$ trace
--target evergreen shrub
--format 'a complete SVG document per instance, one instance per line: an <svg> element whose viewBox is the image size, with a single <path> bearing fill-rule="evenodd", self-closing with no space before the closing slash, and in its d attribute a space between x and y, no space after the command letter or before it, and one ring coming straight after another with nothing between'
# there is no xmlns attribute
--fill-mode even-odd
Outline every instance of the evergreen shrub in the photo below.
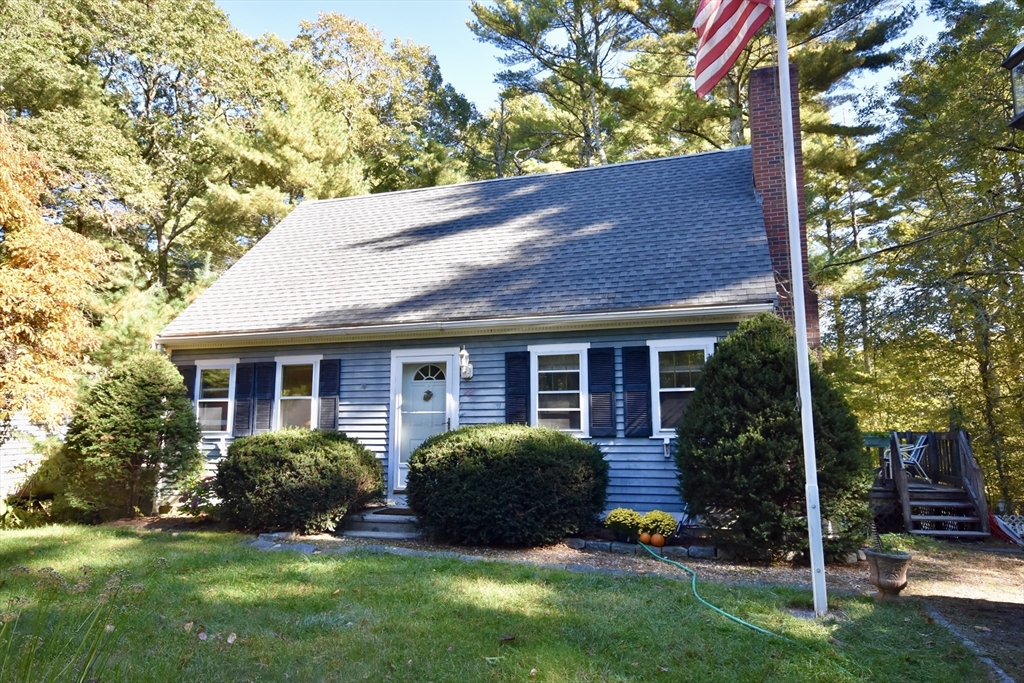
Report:
<svg viewBox="0 0 1024 683"><path fill-rule="evenodd" d="M682 497L691 513L703 516L712 529L713 543L743 558L759 559L806 551L808 545L804 472L800 414L798 410L794 336L788 324L772 314L763 314L742 324L718 346L716 353L708 360L679 428L674 454ZM869 520L867 501L871 467L856 420L844 398L812 360L811 380L821 517L832 522L837 533L825 539L826 553L846 553L858 547L866 534Z"/></svg>
<svg viewBox="0 0 1024 683"><path fill-rule="evenodd" d="M304 533L329 532L334 530L348 512L359 509L383 495L383 471L379 460L356 440L338 432L291 429L239 438L229 446L227 456L219 463L214 490L220 501L220 516L235 528L252 531L294 530Z"/></svg>
<svg viewBox="0 0 1024 683"><path fill-rule="evenodd" d="M200 430L180 374L165 356L156 352L148 351L131 356L104 374L85 392L70 423L60 467L61 473L54 503L56 517L92 522L151 513L158 486L175 487L198 473L203 460L198 448Z"/></svg>
<svg viewBox="0 0 1024 683"><path fill-rule="evenodd" d="M598 447L556 430L510 424L493 424L468 427L432 436L411 455L406 499L422 528L433 538L458 543L487 545L532 546L555 542L591 523L603 509L608 483L608 465Z"/></svg>

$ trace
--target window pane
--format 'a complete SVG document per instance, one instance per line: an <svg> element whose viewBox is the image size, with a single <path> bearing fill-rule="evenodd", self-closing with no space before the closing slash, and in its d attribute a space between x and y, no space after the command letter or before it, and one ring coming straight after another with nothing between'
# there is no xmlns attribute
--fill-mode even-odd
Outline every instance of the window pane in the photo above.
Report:
<svg viewBox="0 0 1024 683"><path fill-rule="evenodd" d="M312 392L313 364L307 365L284 365L282 371L282 396L312 396Z"/></svg>
<svg viewBox="0 0 1024 683"><path fill-rule="evenodd" d="M229 389L230 369L201 369L201 376L200 399L206 399L211 398L215 399L219 398L226 399L229 395Z"/></svg>
<svg viewBox="0 0 1024 683"><path fill-rule="evenodd" d="M694 388L705 363L705 352L701 350L689 350L687 351L673 351L659 352L659 371L661 388Z"/></svg>
<svg viewBox="0 0 1024 683"><path fill-rule="evenodd" d="M580 393L573 393L571 394L540 394L538 397L538 409L580 409Z"/></svg>
<svg viewBox="0 0 1024 683"><path fill-rule="evenodd" d="M198 404L198 418L202 431L206 432L221 431L227 431L228 425L228 402L224 401L203 401Z"/></svg>
<svg viewBox="0 0 1024 683"><path fill-rule="evenodd" d="M281 405L281 424L282 428L293 427L306 428L310 428L311 424L311 399L282 399L280 403Z"/></svg>
<svg viewBox="0 0 1024 683"><path fill-rule="evenodd" d="M677 427L694 392L665 391L660 393L661 429L668 430L675 430Z"/></svg>
<svg viewBox="0 0 1024 683"><path fill-rule="evenodd" d="M546 355L538 356L538 370L542 371L559 370L579 370L580 366L580 358L579 354L573 353L574 354L552 355Z"/></svg>
<svg viewBox="0 0 1024 683"><path fill-rule="evenodd" d="M544 412L538 412L538 421L539 425L556 429L565 430L579 430L581 422L579 411L566 411L550 412L546 411Z"/></svg>
<svg viewBox="0 0 1024 683"><path fill-rule="evenodd" d="M540 372L538 375L538 387L539 391L578 391L580 385L579 372Z"/></svg>

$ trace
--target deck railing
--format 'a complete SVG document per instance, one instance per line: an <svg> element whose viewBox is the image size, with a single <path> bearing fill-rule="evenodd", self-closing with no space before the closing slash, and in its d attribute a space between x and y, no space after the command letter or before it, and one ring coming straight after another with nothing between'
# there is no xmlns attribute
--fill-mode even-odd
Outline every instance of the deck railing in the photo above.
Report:
<svg viewBox="0 0 1024 683"><path fill-rule="evenodd" d="M988 511L982 471L974 458L969 437L964 431L948 432L892 432L887 441L875 438L866 439L865 443L869 447L877 449L879 458L879 478L886 480L891 480L903 507L905 527L910 529L909 478L906 469L899 464L903 458L897 455L887 462L888 454L899 454L901 446L914 445L924 435L927 449L919 461L930 483L954 486L965 490L976 508L980 530L989 533Z"/></svg>

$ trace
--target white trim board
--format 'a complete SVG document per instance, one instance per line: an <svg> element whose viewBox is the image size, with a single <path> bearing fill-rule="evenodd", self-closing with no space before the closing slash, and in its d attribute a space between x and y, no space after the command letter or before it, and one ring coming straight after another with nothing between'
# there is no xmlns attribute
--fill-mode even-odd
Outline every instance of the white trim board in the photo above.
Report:
<svg viewBox="0 0 1024 683"><path fill-rule="evenodd" d="M683 324L705 324L736 323L766 311L774 311L775 303L770 302L708 306L678 309L657 309L614 312L497 318L463 321L380 324L329 327L318 329L306 329L220 333L201 333L184 335L158 336L155 343L163 349L202 349L326 343L448 337L456 335L477 336L504 334L524 334L601 329L616 329Z"/></svg>

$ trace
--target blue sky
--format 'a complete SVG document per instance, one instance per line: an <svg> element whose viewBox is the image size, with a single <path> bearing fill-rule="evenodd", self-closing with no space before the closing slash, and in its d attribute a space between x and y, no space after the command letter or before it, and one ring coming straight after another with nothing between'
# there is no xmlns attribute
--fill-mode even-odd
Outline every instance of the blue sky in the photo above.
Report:
<svg viewBox="0 0 1024 683"><path fill-rule="evenodd" d="M443 77L484 112L496 103L499 88L493 81L494 75L505 68L498 60L499 52L488 44L479 42L465 24L473 18L467 0L217 0L217 5L227 12L236 27L251 36L273 33L285 40L290 40L298 33L298 25L301 20L315 20L319 12L339 12L377 28L388 42L397 37L428 46L438 59ZM921 17L902 42L919 37L934 38L940 26L924 14L925 0L916 0ZM866 73L853 80L852 89L861 92L872 87L880 87L898 74L890 67L878 73ZM837 120L845 114L850 120L857 116L848 104L832 113Z"/></svg>
<svg viewBox="0 0 1024 683"><path fill-rule="evenodd" d="M301 20L315 20L319 12L338 12L377 28L388 42L397 37L429 46L438 60L443 78L484 111L496 103L499 87L493 83L494 75L505 68L498 61L498 52L488 44L480 43L466 25L466 21L473 18L468 0L217 0L217 5L229 15L234 26L251 36L273 33L285 40L290 40L298 33L298 25Z"/></svg>

